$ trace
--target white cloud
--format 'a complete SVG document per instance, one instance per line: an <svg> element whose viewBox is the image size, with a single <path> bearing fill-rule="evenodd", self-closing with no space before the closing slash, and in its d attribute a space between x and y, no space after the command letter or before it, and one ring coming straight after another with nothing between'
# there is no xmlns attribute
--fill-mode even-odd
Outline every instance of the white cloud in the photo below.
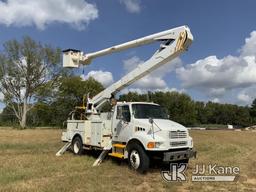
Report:
<svg viewBox="0 0 256 192"><path fill-rule="evenodd" d="M212 101L212 102L217 103L221 102L220 101L219 98L214 98Z"/></svg>
<svg viewBox="0 0 256 192"><path fill-rule="evenodd" d="M245 88L238 92L237 97L239 104L248 105L250 105L256 97L256 85L255 85Z"/></svg>
<svg viewBox="0 0 256 192"><path fill-rule="evenodd" d="M193 88L197 89L201 91L205 94L213 98L218 97L218 98L227 95L229 91L248 88L252 87L256 82L256 31L251 33L249 38L246 38L245 43L241 48L239 56L233 56L229 55L222 58L218 58L215 56L210 56L203 59L199 60L192 64L176 69L176 72L179 78L182 82L182 85L186 88ZM248 97L240 93L237 98L237 99L249 102L250 101Z"/></svg>
<svg viewBox="0 0 256 192"><path fill-rule="evenodd" d="M98 10L94 4L90 4L83 0L71 0L73 1L65 0L8 0L4 1L0 1L0 24L3 24L7 26L31 26L35 25L39 29L44 29L47 25L55 22L64 23L68 24L81 30L85 28L85 26L98 17Z"/></svg>
<svg viewBox="0 0 256 192"><path fill-rule="evenodd" d="M245 39L245 44L242 48L241 51L241 55L244 56L256 55L256 31L252 31L254 32L251 32L250 37Z"/></svg>
<svg viewBox="0 0 256 192"><path fill-rule="evenodd" d="M139 58L140 57L134 56L128 59L123 61L125 71L129 72L130 71L136 68L138 65L143 63L144 61Z"/></svg>
<svg viewBox="0 0 256 192"><path fill-rule="evenodd" d="M181 60L178 58L162 66L153 72L147 75L141 79L135 82L129 90L138 90L135 92L144 92L144 93L148 91L173 90L172 88L169 88L164 78L167 74L173 71L182 64ZM143 63L144 61L139 58L140 57L134 56L124 61L123 60L125 72L129 72L134 69L139 65Z"/></svg>
<svg viewBox="0 0 256 192"><path fill-rule="evenodd" d="M164 88L167 86L165 81L159 76L155 76L151 74L148 75L134 83L135 87L144 89L148 88L149 89L157 89ZM124 65L124 68L126 72L129 72L136 68L139 65L144 62L144 61L139 58L140 57L134 56L129 59L123 61Z"/></svg>
<svg viewBox="0 0 256 192"><path fill-rule="evenodd" d="M99 70L100 71L90 71L87 75L83 76L85 75L80 76L85 80L89 78L89 77L93 77L94 79L98 81L105 87L106 87L113 83L113 77L111 72Z"/></svg>
<svg viewBox="0 0 256 192"><path fill-rule="evenodd" d="M121 3L125 5L126 10L131 13L139 13L141 11L140 0L120 0Z"/></svg>
<svg viewBox="0 0 256 192"><path fill-rule="evenodd" d="M247 103L251 102L251 98L248 94L244 93L243 94L242 92L238 94L237 98L242 102Z"/></svg>
<svg viewBox="0 0 256 192"><path fill-rule="evenodd" d="M137 92L141 94L150 91L161 91L165 92L170 91L175 91L184 92L184 90L178 90L174 88L169 88L167 84L163 78L164 76L174 70L176 67L181 66L181 60L178 58L171 62L159 68L152 73L137 81L134 84L127 88L122 90L120 94L124 94L129 92ZM100 71L91 71L86 75L81 75L81 78L85 80L89 78L90 77L92 77L98 81L103 84L104 88L108 86L114 82L112 73L111 72L99 70ZM128 73L134 69L139 65L145 61L142 60L136 56L135 56L123 61L125 73Z"/></svg>
<svg viewBox="0 0 256 192"><path fill-rule="evenodd" d="M147 75L147 76L143 78L137 82L136 81L135 86L140 87L146 89L163 89L167 87L167 85L165 81L160 77L155 77L151 75Z"/></svg>
<svg viewBox="0 0 256 192"><path fill-rule="evenodd" d="M209 88L209 90L208 95L211 96L216 97L223 96L225 94L226 90L225 88Z"/></svg>
<svg viewBox="0 0 256 192"><path fill-rule="evenodd" d="M210 56L204 59L199 60L195 63L187 66L186 68L182 67L176 70L177 73L182 81L185 87L195 87L193 86L202 87L220 89L229 89L237 87L243 87L246 85L250 85L256 82L256 71L255 56L238 57L230 56L225 57L219 60L216 56Z"/></svg>

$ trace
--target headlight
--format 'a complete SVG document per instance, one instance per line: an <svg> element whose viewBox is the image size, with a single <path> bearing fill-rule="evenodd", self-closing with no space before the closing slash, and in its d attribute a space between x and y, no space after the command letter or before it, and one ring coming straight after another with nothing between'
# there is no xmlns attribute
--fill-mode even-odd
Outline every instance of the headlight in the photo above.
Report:
<svg viewBox="0 0 256 192"><path fill-rule="evenodd" d="M193 147L193 139L191 137L191 145L189 146Z"/></svg>
<svg viewBox="0 0 256 192"><path fill-rule="evenodd" d="M160 145L163 143L161 142L148 142L147 147L148 148L160 148Z"/></svg>
<svg viewBox="0 0 256 192"><path fill-rule="evenodd" d="M161 144L163 143L161 142L155 142L155 148L160 148Z"/></svg>

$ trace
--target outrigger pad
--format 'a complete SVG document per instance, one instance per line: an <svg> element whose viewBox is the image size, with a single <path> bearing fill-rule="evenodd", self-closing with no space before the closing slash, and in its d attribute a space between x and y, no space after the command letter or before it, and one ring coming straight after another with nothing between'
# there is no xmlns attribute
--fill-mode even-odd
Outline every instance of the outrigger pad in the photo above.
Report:
<svg viewBox="0 0 256 192"><path fill-rule="evenodd" d="M108 154L109 150L103 150L99 156L96 160L93 165L93 167L96 166L100 165L103 160L106 156Z"/></svg>
<svg viewBox="0 0 256 192"><path fill-rule="evenodd" d="M71 145L70 141L69 143L68 141L56 154L56 156L61 156L63 153L64 155L64 153Z"/></svg>
<svg viewBox="0 0 256 192"><path fill-rule="evenodd" d="M104 147L103 150L99 156L95 161L93 165L94 166L92 167L97 166L101 164L103 160L112 148L112 140L110 140L107 146Z"/></svg>

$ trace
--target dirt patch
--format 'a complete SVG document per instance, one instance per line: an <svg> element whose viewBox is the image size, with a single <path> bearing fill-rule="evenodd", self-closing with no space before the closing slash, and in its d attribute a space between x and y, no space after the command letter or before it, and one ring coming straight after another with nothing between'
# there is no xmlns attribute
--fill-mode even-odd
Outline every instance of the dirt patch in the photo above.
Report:
<svg viewBox="0 0 256 192"><path fill-rule="evenodd" d="M256 178L250 178L248 179L247 179L246 183L248 184L255 185L256 187ZM255 190L256 190L256 189L255 188Z"/></svg>

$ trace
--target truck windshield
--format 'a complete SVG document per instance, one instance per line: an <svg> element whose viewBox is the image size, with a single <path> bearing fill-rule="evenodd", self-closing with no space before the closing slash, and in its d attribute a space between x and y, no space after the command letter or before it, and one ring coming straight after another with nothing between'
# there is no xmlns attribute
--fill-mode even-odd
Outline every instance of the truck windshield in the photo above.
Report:
<svg viewBox="0 0 256 192"><path fill-rule="evenodd" d="M165 109L162 107L157 105L143 104L132 104L132 110L134 117L134 118L141 119L146 119L150 118L157 119L168 119L168 116Z"/></svg>

